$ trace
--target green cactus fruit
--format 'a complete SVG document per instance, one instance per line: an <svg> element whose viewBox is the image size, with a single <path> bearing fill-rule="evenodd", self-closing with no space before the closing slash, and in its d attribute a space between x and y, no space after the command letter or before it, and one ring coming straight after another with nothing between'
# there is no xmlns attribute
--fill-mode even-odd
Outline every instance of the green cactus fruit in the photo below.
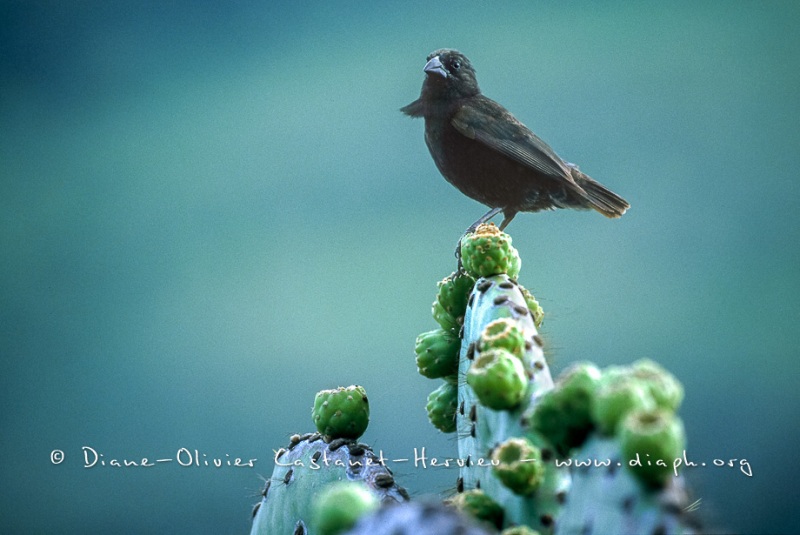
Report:
<svg viewBox="0 0 800 535"><path fill-rule="evenodd" d="M421 375L433 379L454 375L457 373L460 344L460 340L455 332L448 330L438 329L433 331L420 334L417 338L415 348L417 368Z"/></svg>
<svg viewBox="0 0 800 535"><path fill-rule="evenodd" d="M557 453L565 456L576 441L571 440L571 428L565 425L565 418L560 397L554 390L550 390L539 398L532 413L531 422L532 429L547 440L554 448Z"/></svg>
<svg viewBox="0 0 800 535"><path fill-rule="evenodd" d="M460 493L446 501L447 504L453 506L459 510L467 513L474 517L491 525L498 529L502 528L505 513L502 507L494 500L479 489L474 489Z"/></svg>
<svg viewBox="0 0 800 535"><path fill-rule="evenodd" d="M674 469L673 465L676 459L680 458L685 447L685 433L681 420L674 413L664 409L640 410L631 412L624 420L620 428L620 437L621 451L627 467L645 484L652 487L661 487L672 477Z"/></svg>
<svg viewBox="0 0 800 535"><path fill-rule="evenodd" d="M436 299L433 306L435 311L438 309L440 314L445 314L452 318L459 326L463 323L463 319L466 311L469 295L475 283L474 279L465 273L455 272L437 284L438 288Z"/></svg>
<svg viewBox="0 0 800 535"><path fill-rule="evenodd" d="M593 363L581 362L568 367L558 379L554 389L543 396L533 412L532 427L549 441L560 455L565 455L573 448L580 446L586 439L593 428L592 409L595 392L601 379L601 372Z"/></svg>
<svg viewBox="0 0 800 535"><path fill-rule="evenodd" d="M514 320L510 318L503 318L492 321L488 324L482 333L478 345L478 349L482 352L491 349L505 349L515 356L521 359L525 351L526 340L523 331L519 328Z"/></svg>
<svg viewBox="0 0 800 535"><path fill-rule="evenodd" d="M570 416L576 423L587 424L591 422L591 409L596 390L603 374L597 366L589 362L577 362L566 369L556 383L556 388L564 398L564 405Z"/></svg>
<svg viewBox="0 0 800 535"><path fill-rule="evenodd" d="M353 385L345 388L341 387L330 390L324 390L317 393L312 411L312 418L317 429L328 440L339 438L348 438L355 439L361 436L367 428L369 421L369 405L365 390L360 386Z"/></svg>
<svg viewBox="0 0 800 535"><path fill-rule="evenodd" d="M329 485L320 495L313 507L313 525L319 535L337 535L351 528L361 516L379 507L379 503L376 497L360 483L350 482L338 482Z"/></svg>
<svg viewBox="0 0 800 535"><path fill-rule="evenodd" d="M539 531L534 530L527 526L513 526L515 527L510 527L503 530L499 535L540 535Z"/></svg>
<svg viewBox="0 0 800 535"><path fill-rule="evenodd" d="M506 274L514 280L518 277L521 265L521 261L516 250L511 244L511 237L501 231L492 223L479 225L475 231L463 237L460 248L463 266L465 271L474 278L487 277L502 274Z"/></svg>
<svg viewBox="0 0 800 535"><path fill-rule="evenodd" d="M521 258L518 253L517 249L512 247L510 253L510 259L508 271L507 273L510 278L517 280L518 277L521 270Z"/></svg>
<svg viewBox="0 0 800 535"><path fill-rule="evenodd" d="M538 329L543 322L545 314L542 308L531 292L521 285L519 287L526 303L532 315L535 327Z"/></svg>
<svg viewBox="0 0 800 535"><path fill-rule="evenodd" d="M461 325L458 319L445 309L443 305L437 300L433 302L432 309L432 315L434 319L443 329L447 330L458 331Z"/></svg>
<svg viewBox="0 0 800 535"><path fill-rule="evenodd" d="M625 371L612 368L608 374L604 373L596 392L592 409L592 418L595 424L601 432L607 435L614 435L620 422L630 413L636 410L646 410L655 408L655 402L645 383Z"/></svg>
<svg viewBox="0 0 800 535"><path fill-rule="evenodd" d="M506 487L516 494L521 495L529 495L539 488L544 476L544 467L541 456L541 451L525 438L511 438L498 446L492 453L493 469L494 473Z"/></svg>
<svg viewBox="0 0 800 535"><path fill-rule="evenodd" d="M528 383L528 378L522 363L520 359L504 349L491 349L481 353L474 361L467 374L467 382L472 388L481 404L493 410L508 410L517 406L524 399Z"/></svg>
<svg viewBox="0 0 800 535"><path fill-rule="evenodd" d="M684 393L681 383L670 373L658 364L649 359L642 359L633 363L632 368L632 372L633 376L642 381L658 407L674 412L676 412L682 402Z"/></svg>
<svg viewBox="0 0 800 535"><path fill-rule="evenodd" d="M446 382L429 394L426 407L429 419L436 428L445 433L452 433L456 431L456 417L458 389L457 385Z"/></svg>

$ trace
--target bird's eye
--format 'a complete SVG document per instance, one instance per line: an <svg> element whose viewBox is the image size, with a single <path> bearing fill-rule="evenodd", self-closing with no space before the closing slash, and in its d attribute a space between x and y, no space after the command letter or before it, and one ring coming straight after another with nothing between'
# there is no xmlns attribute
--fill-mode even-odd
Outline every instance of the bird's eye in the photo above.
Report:
<svg viewBox="0 0 800 535"><path fill-rule="evenodd" d="M461 65L460 61L456 60L454 60L451 65L452 70L454 70L455 71L460 69Z"/></svg>

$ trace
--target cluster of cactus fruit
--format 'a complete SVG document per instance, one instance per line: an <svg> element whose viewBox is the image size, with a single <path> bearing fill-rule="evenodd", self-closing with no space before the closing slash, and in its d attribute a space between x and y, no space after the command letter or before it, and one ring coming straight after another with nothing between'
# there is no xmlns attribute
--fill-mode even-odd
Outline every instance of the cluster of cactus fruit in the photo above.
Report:
<svg viewBox="0 0 800 535"><path fill-rule="evenodd" d="M674 461L683 455L685 444L683 426L676 414L684 393L679 382L656 363L645 359L625 367L611 367L602 371L588 361L574 364L553 381L538 331L545 314L532 294L517 282L522 262L508 235L487 223L463 238L460 251L463 267L440 282L431 313L440 327L417 337L415 350L418 373L443 383L428 396L427 409L430 422L443 433L457 433L460 466L455 495L443 505L407 502L407 493L396 485L389 469L377 462L368 447L355 441L365 430L369 415L366 394L360 386L321 392L315 401L313 419L320 433L294 438L285 463L322 456L348 457L347 461L325 472L298 473L298 468L276 467L254 520L252 533L319 533L323 535L374 533L502 533L506 535L619 533L694 533L694 528L683 512L687 499ZM299 492L313 492L298 499L289 497L291 485L303 475L308 480ZM276 481L284 494L282 498L272 496ZM351 484L328 486L328 482L350 480ZM395 506L377 508L379 502ZM357 469L349 466L355 456Z"/></svg>

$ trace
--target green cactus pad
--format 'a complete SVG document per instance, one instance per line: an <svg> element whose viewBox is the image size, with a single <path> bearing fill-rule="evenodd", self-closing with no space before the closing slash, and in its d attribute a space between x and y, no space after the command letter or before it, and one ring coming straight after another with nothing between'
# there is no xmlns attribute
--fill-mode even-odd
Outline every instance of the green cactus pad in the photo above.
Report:
<svg viewBox="0 0 800 535"><path fill-rule="evenodd" d="M502 528L505 511L497 502L480 490L474 489L458 494L445 502L459 510L465 512L478 519L488 523L498 529Z"/></svg>
<svg viewBox="0 0 800 535"><path fill-rule="evenodd" d="M478 349L482 352L491 349L505 349L515 356L521 359L525 351L525 346L526 342L524 333L517 325L515 321L509 318L502 318L493 321L488 324L482 333L478 345Z"/></svg>
<svg viewBox="0 0 800 535"><path fill-rule="evenodd" d="M568 367L558 379L554 389L541 398L533 413L532 428L547 439L555 448L559 454L566 455L571 449L581 445L593 428L592 411L593 401L598 384L601 378L601 372L593 363L581 362Z"/></svg>
<svg viewBox="0 0 800 535"><path fill-rule="evenodd" d="M348 438L355 439L361 436L367 428L369 421L369 404L364 387L354 385L330 390L324 390L317 393L312 411L312 418L317 429L328 440L339 438Z"/></svg>
<svg viewBox="0 0 800 535"><path fill-rule="evenodd" d="M415 349L417 367L420 374L426 377L433 379L456 375L458 368L458 361L460 345L460 340L454 331L440 329L421 334L417 337Z"/></svg>
<svg viewBox="0 0 800 535"><path fill-rule="evenodd" d="M636 410L654 409L656 405L645 382L633 377L627 369L610 368L603 376L597 389L592 409L592 418L595 424L601 432L609 436L614 434L621 421L630 413Z"/></svg>
<svg viewBox="0 0 800 535"><path fill-rule="evenodd" d="M376 497L362 484L353 482L338 482L330 485L323 491L314 505L312 515L314 529L321 535L337 535L352 527L360 517L369 512L378 508L379 503Z"/></svg>
<svg viewBox="0 0 800 535"><path fill-rule="evenodd" d="M684 394L683 387L679 381L670 373L658 364L649 359L642 359L633 363L632 368L632 372L633 376L642 381L658 407L674 412L678 409L683 399Z"/></svg>
<svg viewBox="0 0 800 535"><path fill-rule="evenodd" d="M545 314L542 308L531 292L521 285L519 287L527 305L533 318L534 324L538 330L543 322Z"/></svg>
<svg viewBox="0 0 800 535"><path fill-rule="evenodd" d="M472 233L468 234L462 239L460 248L463 266L465 271L474 278L487 277L495 275L506 274L514 280L519 276L521 261L517 251L512 245L511 237L501 231L492 223L482 224Z"/></svg>
<svg viewBox="0 0 800 535"><path fill-rule="evenodd" d="M429 419L436 428L445 433L452 433L456 431L456 418L458 387L450 382L446 382L429 394L426 407Z"/></svg>
<svg viewBox="0 0 800 535"><path fill-rule="evenodd" d="M681 456L685 447L685 432L680 418L668 410L660 409L658 410L640 410L632 412L625 418L620 428L620 441L623 458L627 461L626 466L644 483L653 487L661 487L670 479L674 471L673 462Z"/></svg>
<svg viewBox="0 0 800 535"><path fill-rule="evenodd" d="M511 438L500 445L492 452L493 469L494 473L506 487L516 494L521 495L528 495L534 492L540 485L543 479L545 471L541 456L541 451L525 438Z"/></svg>
<svg viewBox="0 0 800 535"><path fill-rule="evenodd" d="M482 405L494 410L508 410L518 406L525 396L528 383L528 378L522 363L520 359L504 349L491 349L484 352L474 361L467 374L467 383L471 386Z"/></svg>

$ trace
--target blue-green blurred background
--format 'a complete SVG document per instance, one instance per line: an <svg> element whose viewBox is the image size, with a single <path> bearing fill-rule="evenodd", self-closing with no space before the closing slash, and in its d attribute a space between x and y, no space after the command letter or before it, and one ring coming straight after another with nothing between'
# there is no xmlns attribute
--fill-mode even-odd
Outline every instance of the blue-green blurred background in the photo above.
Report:
<svg viewBox="0 0 800 535"><path fill-rule="evenodd" d="M290 434L312 430L309 411L316 390L354 383L367 387L373 418L364 440L394 457L407 457L423 445L432 456L455 455L455 442L427 424L424 399L437 384L416 374L412 349L417 333L435 328L429 313L437 282L454 268L452 250L461 231L485 210L442 180L423 145L423 124L397 112L420 93L425 56L438 47L458 47L472 59L484 93L501 102L566 158L628 199L634 208L619 221L582 211L519 215L509 229L523 259L522 283L533 289L548 314L543 331L556 372L578 358L609 365L651 356L673 371L685 384L689 456L697 461L747 458L753 477L734 469L688 469L703 518L722 530L749 533L798 532L798 299L800 295L800 230L797 159L800 148L800 8L797 2L580 3L498 2L313 3L221 2L4 2L0 7L0 355L0 477L4 484L0 532L15 533L247 533L251 506L272 467L272 450L286 444ZM212 457L258 458L255 468L84 468L79 451L86 444L110 458L172 457L181 446ZM395 464L395 473L414 495L452 492L456 473ZM50 464L53 449L66 452L63 464Z"/></svg>

